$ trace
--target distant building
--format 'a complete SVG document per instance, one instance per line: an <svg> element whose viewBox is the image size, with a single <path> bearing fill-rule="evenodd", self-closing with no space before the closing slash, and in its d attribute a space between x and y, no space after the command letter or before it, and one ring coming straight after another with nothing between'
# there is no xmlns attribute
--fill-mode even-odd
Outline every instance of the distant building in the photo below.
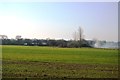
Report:
<svg viewBox="0 0 120 80"><path fill-rule="evenodd" d="M42 45L47 45L47 43L43 42L42 41Z"/></svg>
<svg viewBox="0 0 120 80"><path fill-rule="evenodd" d="M24 43L25 46L27 46L27 43Z"/></svg>

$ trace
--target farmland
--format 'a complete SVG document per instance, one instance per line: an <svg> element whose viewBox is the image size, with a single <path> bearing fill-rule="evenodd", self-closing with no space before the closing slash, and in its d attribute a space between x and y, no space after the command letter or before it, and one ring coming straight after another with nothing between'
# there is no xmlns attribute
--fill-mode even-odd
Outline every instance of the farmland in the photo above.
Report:
<svg viewBox="0 0 120 80"><path fill-rule="evenodd" d="M51 47L47 47L41 46L43 47L35 46L2 46L2 51L3 71L3 78L44 78L117 78L118 76L118 50L107 49L103 49L85 48L65 48Z"/></svg>

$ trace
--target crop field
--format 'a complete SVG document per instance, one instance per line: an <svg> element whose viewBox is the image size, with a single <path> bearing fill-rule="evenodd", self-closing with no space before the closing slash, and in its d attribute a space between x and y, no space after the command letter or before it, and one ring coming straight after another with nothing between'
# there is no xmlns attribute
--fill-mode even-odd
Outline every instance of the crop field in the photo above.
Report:
<svg viewBox="0 0 120 80"><path fill-rule="evenodd" d="M2 73L3 78L117 78L118 76L118 50L108 49L104 49L86 48L63 48L53 47L27 46L2 46L2 59L3 63L2 65L3 71L3 75Z"/></svg>

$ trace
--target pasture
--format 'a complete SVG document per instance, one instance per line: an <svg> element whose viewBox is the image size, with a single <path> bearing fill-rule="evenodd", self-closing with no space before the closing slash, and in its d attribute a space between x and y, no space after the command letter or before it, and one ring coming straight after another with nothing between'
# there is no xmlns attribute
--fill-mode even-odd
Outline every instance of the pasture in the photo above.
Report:
<svg viewBox="0 0 120 80"><path fill-rule="evenodd" d="M2 52L3 70L3 78L44 78L117 78L118 76L118 50L106 49L85 48L63 48L53 47L27 46L2 46Z"/></svg>

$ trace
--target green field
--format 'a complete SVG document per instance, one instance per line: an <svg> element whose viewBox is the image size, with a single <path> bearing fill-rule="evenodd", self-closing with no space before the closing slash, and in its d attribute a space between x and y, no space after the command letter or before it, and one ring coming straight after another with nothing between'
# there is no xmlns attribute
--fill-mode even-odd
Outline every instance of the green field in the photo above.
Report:
<svg viewBox="0 0 120 80"><path fill-rule="evenodd" d="M18 77L25 78L117 78L118 76L118 50L107 49L103 49L85 48L66 48L48 47L30 46L2 46L3 70L3 78L8 78L12 77L14 78Z"/></svg>

